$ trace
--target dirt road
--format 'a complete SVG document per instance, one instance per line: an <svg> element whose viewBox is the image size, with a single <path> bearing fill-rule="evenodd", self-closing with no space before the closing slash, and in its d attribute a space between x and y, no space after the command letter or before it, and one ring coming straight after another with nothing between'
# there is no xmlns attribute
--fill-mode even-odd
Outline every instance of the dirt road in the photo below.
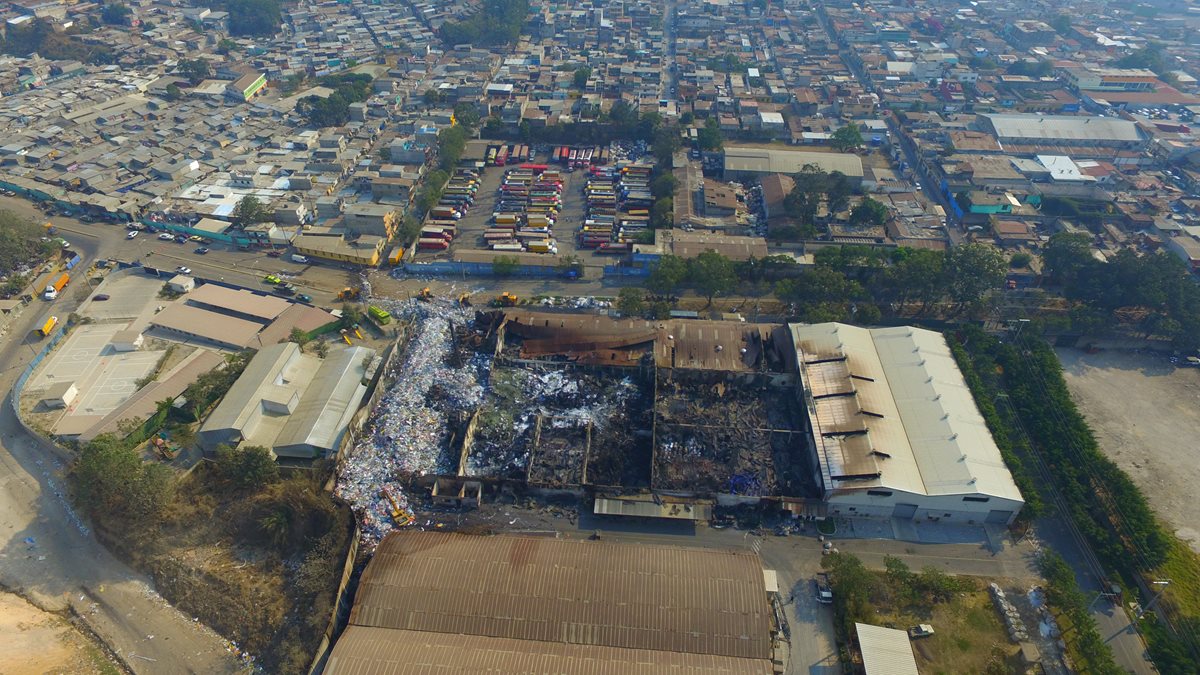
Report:
<svg viewBox="0 0 1200 675"><path fill-rule="evenodd" d="M1073 397L1095 432L1102 451L1128 473L1146 495L1155 511L1173 527L1176 534L1200 553L1200 503L1192 498L1200 473L1192 431L1200 427L1200 368L1177 368L1163 355L1108 351L1090 355L1078 350L1058 350L1063 366L1065 379Z"/></svg>
<svg viewBox="0 0 1200 675"><path fill-rule="evenodd" d="M61 616L40 610L16 595L0 592L0 665L0 669L7 675L31 675L45 673L76 673L82 675L97 675L114 672L117 668L104 651L92 638L79 631Z"/></svg>
<svg viewBox="0 0 1200 675"><path fill-rule="evenodd" d="M72 607L129 669L139 673L231 673L239 668L219 636L172 608L154 592L149 581L109 554L72 509L65 495L64 464L43 441L25 432L12 410L10 394L15 379L36 351L22 342L42 310L35 305L14 319L0 350L0 390L5 394L0 409L0 585L16 590L42 608L56 612ZM107 253L98 239L73 234L72 244L88 260ZM69 293L55 303L68 313L76 302ZM90 226L80 223L76 226L83 232Z"/></svg>

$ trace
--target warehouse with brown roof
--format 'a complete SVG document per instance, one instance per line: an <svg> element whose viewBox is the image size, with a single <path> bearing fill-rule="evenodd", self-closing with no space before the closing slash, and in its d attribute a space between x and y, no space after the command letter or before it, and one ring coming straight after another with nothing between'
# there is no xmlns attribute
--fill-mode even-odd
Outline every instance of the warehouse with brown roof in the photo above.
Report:
<svg viewBox="0 0 1200 675"><path fill-rule="evenodd" d="M441 672L628 674L653 673L755 675L772 674L772 614L762 566L757 556L749 552L518 536L476 536L453 533L398 531L383 540L362 577L348 626L331 653L325 672L332 675L385 672L395 675Z"/></svg>

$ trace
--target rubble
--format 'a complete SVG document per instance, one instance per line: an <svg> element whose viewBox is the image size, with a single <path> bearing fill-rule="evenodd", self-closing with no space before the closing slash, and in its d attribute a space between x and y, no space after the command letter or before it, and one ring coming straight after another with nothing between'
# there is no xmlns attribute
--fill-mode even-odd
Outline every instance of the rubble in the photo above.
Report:
<svg viewBox="0 0 1200 675"><path fill-rule="evenodd" d="M371 547L395 526L390 514L391 506L382 493L385 488L393 497L402 511L412 511L401 478L431 474L453 474L457 472L457 459L450 449L451 419L476 409L483 399L483 385L491 365L490 358L476 354L465 367L449 365L455 356L454 326L470 322L468 311L442 303L420 303L411 300L402 302L378 302L399 321L411 323L412 335L393 365L393 383L381 398L359 440L347 453L341 466L335 493L350 503L359 519L364 545Z"/></svg>

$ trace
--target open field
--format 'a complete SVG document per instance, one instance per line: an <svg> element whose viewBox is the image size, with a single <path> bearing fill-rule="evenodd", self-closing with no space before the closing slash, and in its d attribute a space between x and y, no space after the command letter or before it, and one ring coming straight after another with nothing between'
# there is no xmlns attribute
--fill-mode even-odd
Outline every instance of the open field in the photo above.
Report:
<svg viewBox="0 0 1200 675"><path fill-rule="evenodd" d="M1110 351L1088 354L1078 350L1057 350L1064 369L1064 378L1077 404L1093 429L1101 450L1127 473L1146 495L1158 515L1195 551L1200 552L1200 503L1192 498L1200 473L1192 432L1200 427L1200 369L1178 368L1164 356Z"/></svg>

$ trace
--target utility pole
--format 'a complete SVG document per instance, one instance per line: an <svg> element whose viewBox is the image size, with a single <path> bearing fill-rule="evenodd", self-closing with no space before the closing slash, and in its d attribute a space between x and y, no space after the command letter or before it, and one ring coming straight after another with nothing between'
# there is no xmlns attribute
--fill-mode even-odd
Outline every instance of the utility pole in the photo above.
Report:
<svg viewBox="0 0 1200 675"><path fill-rule="evenodd" d="M1157 594L1153 597L1149 603L1140 609L1136 618L1139 620L1146 614L1161 597L1171 582L1170 578L1151 582L1152 585L1159 585L1161 587Z"/></svg>

